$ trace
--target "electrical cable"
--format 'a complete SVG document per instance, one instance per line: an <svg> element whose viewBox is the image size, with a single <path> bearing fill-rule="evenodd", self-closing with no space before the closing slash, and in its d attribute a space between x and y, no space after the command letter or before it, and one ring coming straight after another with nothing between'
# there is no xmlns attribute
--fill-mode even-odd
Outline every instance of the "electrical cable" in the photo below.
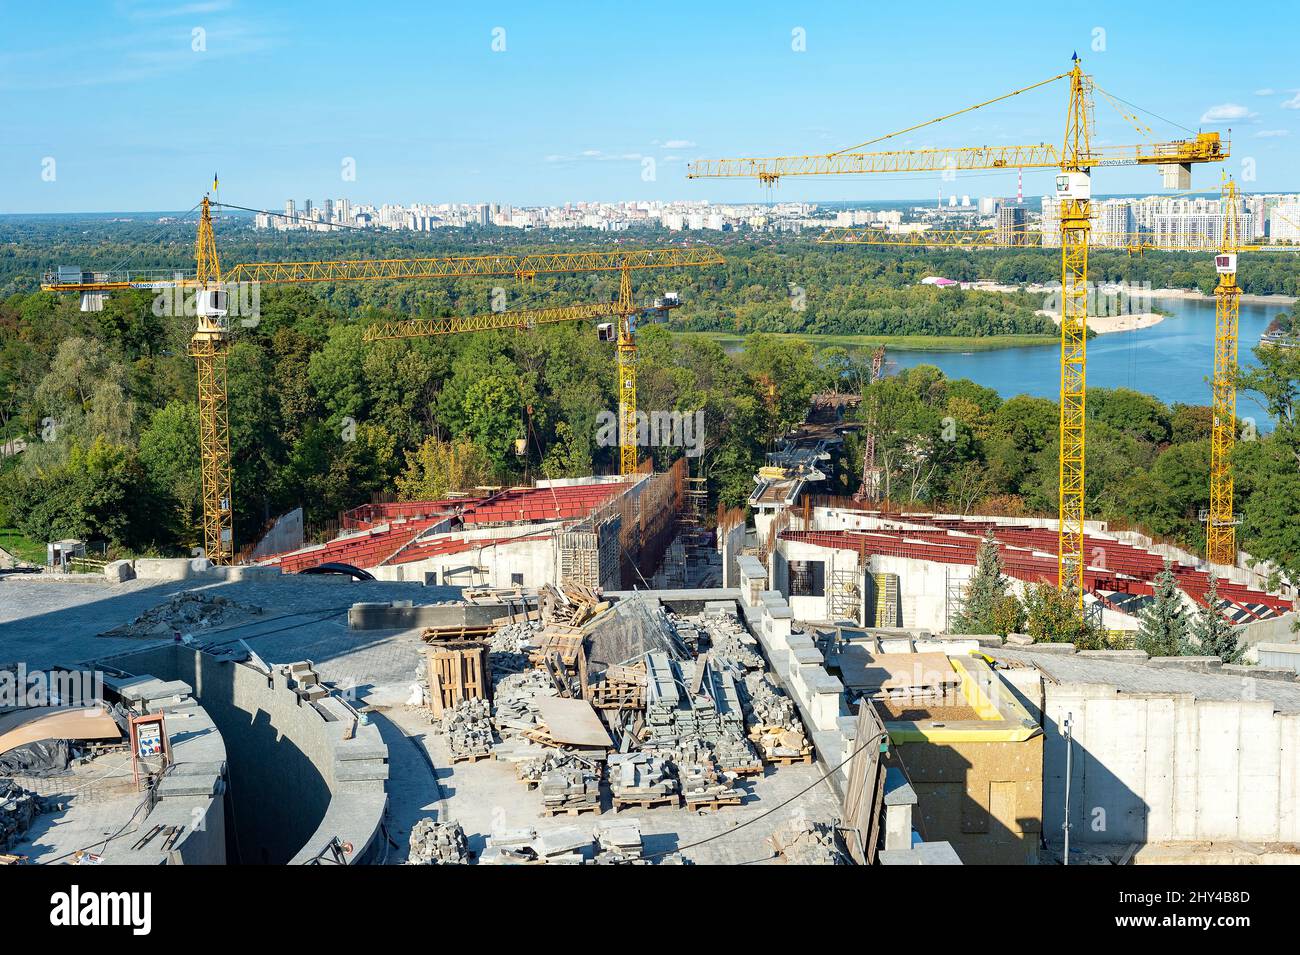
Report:
<svg viewBox="0 0 1300 955"><path fill-rule="evenodd" d="M656 858L698 847L736 832L778 811L806 794L814 788L824 782L846 765L858 754L885 737L887 731L880 731L855 748L844 760L803 789L771 808L729 829L718 832L713 835L673 849L645 854L641 858Z"/></svg>

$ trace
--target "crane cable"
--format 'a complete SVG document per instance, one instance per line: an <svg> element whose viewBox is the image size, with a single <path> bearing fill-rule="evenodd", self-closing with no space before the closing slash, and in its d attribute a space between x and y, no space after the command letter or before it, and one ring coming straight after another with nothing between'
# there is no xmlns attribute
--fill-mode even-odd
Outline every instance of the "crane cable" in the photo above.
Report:
<svg viewBox="0 0 1300 955"><path fill-rule="evenodd" d="M914 131L1013 97L1068 77L1071 72L1065 72L1034 84L924 122L856 144L828 154L834 156L854 151L906 133Z"/></svg>

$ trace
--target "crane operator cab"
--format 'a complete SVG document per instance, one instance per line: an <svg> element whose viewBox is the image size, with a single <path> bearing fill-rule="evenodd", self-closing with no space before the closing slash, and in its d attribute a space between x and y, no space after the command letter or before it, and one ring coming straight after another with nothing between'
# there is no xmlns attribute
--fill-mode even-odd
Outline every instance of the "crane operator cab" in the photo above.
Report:
<svg viewBox="0 0 1300 955"><path fill-rule="evenodd" d="M601 323L597 325L598 341L603 342L614 342L617 338L616 326L612 323Z"/></svg>

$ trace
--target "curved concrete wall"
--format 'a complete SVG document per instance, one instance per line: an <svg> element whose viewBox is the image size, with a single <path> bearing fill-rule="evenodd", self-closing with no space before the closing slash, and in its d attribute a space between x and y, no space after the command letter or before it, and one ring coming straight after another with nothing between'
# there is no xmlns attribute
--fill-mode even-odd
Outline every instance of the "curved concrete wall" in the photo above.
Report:
<svg viewBox="0 0 1300 955"><path fill-rule="evenodd" d="M296 691L286 668L274 667L270 677L256 668L179 645L170 645L116 657L113 664L132 672L148 672L187 682L224 737L228 758L230 837L227 841L230 862L277 864L307 863L325 851L333 839L353 845L348 863L367 862L379 848L379 829L386 806L387 750L375 726L358 724L354 710L330 695L309 702Z"/></svg>
<svg viewBox="0 0 1300 955"><path fill-rule="evenodd" d="M105 677L105 688L120 700L144 704L149 712L164 714L173 765L156 786L157 801L135 830L143 837L157 826L178 826L181 831L176 843L169 849L164 847L165 839L159 834L141 848L135 848L135 837L108 844L102 854L107 864L146 865L171 864L222 864L227 861L226 844L227 832L224 796L227 790L227 755L223 737L208 713L191 697L191 686L180 681L164 681L148 675L117 679Z"/></svg>

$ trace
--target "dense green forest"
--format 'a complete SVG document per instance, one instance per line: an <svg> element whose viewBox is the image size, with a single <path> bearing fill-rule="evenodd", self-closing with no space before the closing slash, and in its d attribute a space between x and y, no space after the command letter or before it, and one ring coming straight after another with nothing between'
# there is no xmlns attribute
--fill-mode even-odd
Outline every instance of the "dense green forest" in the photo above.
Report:
<svg viewBox="0 0 1300 955"><path fill-rule="evenodd" d="M760 334L785 331L995 335L1042 327L1032 301L1015 295L942 291L913 284L924 275L1038 281L1052 278L1053 255L836 249L788 238L725 240L726 267L636 277L638 299L669 288L683 293L680 327L752 332L736 356L707 338L674 336L668 327L648 325L640 333L640 406L647 410L705 411L705 451L692 465L723 504L743 504L764 451L804 414L811 394L826 387L866 392L859 414L878 408L878 446L891 500L958 510L1055 513L1057 405L1040 398L1009 398L924 365L869 385L868 354ZM597 413L615 408L612 346L599 344L589 324L372 344L361 341L365 324L382 319L487 311L494 282L464 281L263 287L257 324L237 328L228 365L238 544L251 543L267 520L299 504L318 528L375 493L438 494L453 486L611 471L617 466L610 448L596 446ZM198 542L197 412L187 320L156 315L152 292L116 293L99 313L80 313L75 298L36 291L40 273L58 263L100 269L125 259L137 266L185 264L190 230L92 223L77 230L57 219L53 225L2 225L0 252L0 440L23 437L29 448L0 462L0 527L15 526L35 542L68 535L103 540L122 551L176 553ZM1135 391L1089 391L1088 515L1138 527L1195 548L1204 542L1197 512L1206 505L1210 418L1208 408L1165 405ZM1241 442L1236 459L1242 546L1300 575L1300 430L1295 417L1300 361L1295 349L1266 349L1243 384L1261 394L1279 427L1266 438ZM219 240L225 261L466 253L520 248L494 230L431 238L411 234L286 237L233 228ZM1094 275L1163 284L1213 284L1212 265L1184 257L1096 254ZM506 285L509 307L609 298L616 284L608 274ZM668 244L682 237L568 235L523 237L535 247ZM1296 291L1294 274L1242 269L1247 291ZM855 490L858 439L850 438L837 480L843 494ZM792 307L792 286L803 292L803 309ZM655 449L661 465L679 451Z"/></svg>

